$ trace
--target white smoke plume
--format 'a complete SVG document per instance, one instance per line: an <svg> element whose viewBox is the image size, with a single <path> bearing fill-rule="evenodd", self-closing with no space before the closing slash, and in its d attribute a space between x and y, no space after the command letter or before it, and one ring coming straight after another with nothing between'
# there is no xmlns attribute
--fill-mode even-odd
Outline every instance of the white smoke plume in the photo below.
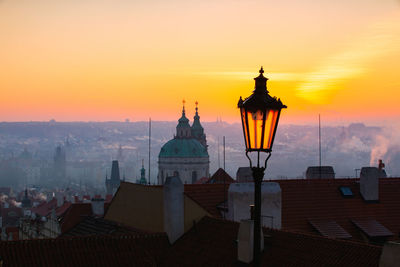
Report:
<svg viewBox="0 0 400 267"><path fill-rule="evenodd" d="M371 150L370 159L370 166L378 166L378 159L382 159L386 166L390 166L394 167L399 165L398 162L395 162L400 154L400 126L392 126L390 127L386 127L381 135L377 135L375 138L375 143Z"/></svg>

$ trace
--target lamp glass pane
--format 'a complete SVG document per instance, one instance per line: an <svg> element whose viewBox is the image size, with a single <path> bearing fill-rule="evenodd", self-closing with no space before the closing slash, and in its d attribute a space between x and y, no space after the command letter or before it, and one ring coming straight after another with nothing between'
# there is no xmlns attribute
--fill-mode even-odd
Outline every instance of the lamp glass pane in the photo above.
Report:
<svg viewBox="0 0 400 267"><path fill-rule="evenodd" d="M267 112L265 124L264 140L263 145L263 149L271 149L276 126L277 126L277 120L279 111L278 110L274 110L270 109L265 112Z"/></svg>
<svg viewBox="0 0 400 267"><path fill-rule="evenodd" d="M263 113L261 110L257 110L259 111L253 112L247 111L246 114L248 121L248 128L249 140L250 142L248 148L253 149L261 149L262 128L263 126Z"/></svg>
<svg viewBox="0 0 400 267"><path fill-rule="evenodd" d="M245 144L247 149L249 148L249 142L248 129L246 121L246 112L244 108L240 108L241 115L242 121L242 126L244 133Z"/></svg>

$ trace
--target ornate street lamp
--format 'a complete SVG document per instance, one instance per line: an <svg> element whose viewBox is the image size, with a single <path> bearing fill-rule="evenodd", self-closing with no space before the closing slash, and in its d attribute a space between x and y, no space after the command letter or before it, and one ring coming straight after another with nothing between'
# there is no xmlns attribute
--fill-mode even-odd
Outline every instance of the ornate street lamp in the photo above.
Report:
<svg viewBox="0 0 400 267"><path fill-rule="evenodd" d="M241 96L237 105L240 109L243 131L246 148L246 156L249 160L253 175L255 185L254 202L254 233L253 261L255 266L260 266L260 242L261 220L261 185L267 165L267 162L271 155L272 148L279 120L280 114L282 108L287 108L280 100L270 96L266 85L268 78L263 76L264 71L261 67L259 76L255 78L255 89L251 95L243 101ZM254 168L252 162L248 154L250 152L257 152L257 166ZM260 152L264 152L268 154L263 166L260 166Z"/></svg>

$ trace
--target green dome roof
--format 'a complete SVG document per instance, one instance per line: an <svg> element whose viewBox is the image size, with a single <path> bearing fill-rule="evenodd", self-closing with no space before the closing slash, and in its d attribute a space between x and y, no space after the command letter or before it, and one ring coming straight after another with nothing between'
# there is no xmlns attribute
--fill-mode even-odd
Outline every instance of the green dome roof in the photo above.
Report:
<svg viewBox="0 0 400 267"><path fill-rule="evenodd" d="M198 140L194 139L180 139L176 138L167 142L161 149L159 156L161 158L202 158L209 157L208 153L206 149Z"/></svg>

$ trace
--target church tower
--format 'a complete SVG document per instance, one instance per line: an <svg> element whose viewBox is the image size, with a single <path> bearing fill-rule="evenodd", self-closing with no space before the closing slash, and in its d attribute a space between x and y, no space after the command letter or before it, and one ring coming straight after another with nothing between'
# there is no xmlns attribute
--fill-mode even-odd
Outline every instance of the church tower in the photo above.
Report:
<svg viewBox="0 0 400 267"><path fill-rule="evenodd" d="M142 158L142 167L140 173L141 171L141 177L138 183L144 185L148 184L147 183L145 176L144 160Z"/></svg>
<svg viewBox="0 0 400 267"><path fill-rule="evenodd" d="M178 125L176 127L176 138L181 138L179 139L186 138L191 138L191 128L189 124L189 119L186 118L185 111L185 100L183 100L183 104L182 115L181 117L178 121Z"/></svg>
<svg viewBox="0 0 400 267"><path fill-rule="evenodd" d="M107 194L112 194L113 196L119 187L121 180L120 181L119 165L117 160L113 160L112 163L111 176L108 180L106 176L105 186L106 185Z"/></svg>
<svg viewBox="0 0 400 267"><path fill-rule="evenodd" d="M191 128L191 133L192 137L196 138L203 146L207 148L206 134L205 136L204 131L204 130L200 122L200 117L198 114L198 103L196 100L195 104L196 104L195 112L194 121Z"/></svg>
<svg viewBox="0 0 400 267"><path fill-rule="evenodd" d="M192 127L190 125L185 113L185 102L183 101L182 115L176 127L176 134L173 139L167 142L160 150L158 163L159 167L158 180L158 184L163 184L168 176L178 176L183 183L194 183L199 179L203 177L209 177L209 158L204 130L200 123L200 117L198 113L197 103L196 106L196 113Z"/></svg>
<svg viewBox="0 0 400 267"><path fill-rule="evenodd" d="M66 154L64 149L59 145L55 150L55 152L53 160L53 175L55 179L56 182L59 183L62 181L64 182L66 178Z"/></svg>

